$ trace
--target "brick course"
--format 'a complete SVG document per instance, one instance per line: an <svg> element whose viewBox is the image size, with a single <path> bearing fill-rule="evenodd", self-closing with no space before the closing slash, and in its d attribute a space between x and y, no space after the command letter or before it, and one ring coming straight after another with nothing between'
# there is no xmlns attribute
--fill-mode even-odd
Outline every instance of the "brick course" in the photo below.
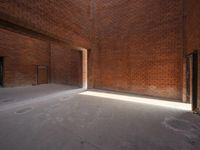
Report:
<svg viewBox="0 0 200 150"><path fill-rule="evenodd" d="M198 67L199 67L198 74L198 107L200 108L200 72L200 18L199 20L200 12L200 1L198 0L185 0L184 14L185 18L185 29L184 27L185 37L184 41L185 47L185 54L188 54L194 51L195 50L197 50L199 54L198 56L199 60Z"/></svg>
<svg viewBox="0 0 200 150"><path fill-rule="evenodd" d="M95 88L125 91L138 94L155 96L176 99L180 100L182 97L182 55L183 57L182 32L183 23L182 16L182 1L180 0L173 1L165 0L124 0L111 1L105 0L96 0L96 18L95 29L96 33L95 36L96 44L94 48L93 68L93 84Z"/></svg>
<svg viewBox="0 0 200 150"><path fill-rule="evenodd" d="M72 50L72 48L61 45L60 44L46 41L43 41L2 29L0 29L0 56L4 56L4 86L7 87L21 86L30 85L37 85L37 65L45 65L49 67L49 81L52 83L58 83L71 85L82 86L82 69L81 64L82 66L81 52L79 51ZM46 78L44 73L44 78L42 75L41 79Z"/></svg>
<svg viewBox="0 0 200 150"><path fill-rule="evenodd" d="M51 43L51 79L52 83L66 84L71 85L76 85L81 86L82 84L82 66L82 55L81 51L71 49L71 47L67 47L69 46L53 43Z"/></svg>
<svg viewBox="0 0 200 150"><path fill-rule="evenodd" d="M80 53L71 51L72 47L70 45L80 46L91 49L89 55L89 87L129 92L139 94L181 100L184 94L183 90L185 87L183 66L185 61L183 56L195 49L200 50L199 17L199 0L111 0L64 0L60 1L52 0L32 1L0 1L0 18L55 38L67 42L65 46L59 44L51 43L51 51L52 55L51 70L52 82L58 83L77 84L81 83L80 75L81 69L77 67L81 62ZM0 38L3 38L1 45L0 53L5 53L5 48L11 49L17 47L17 49L24 49L20 48L31 44L25 44L33 40L38 45L43 45L42 51L50 51L50 48L45 49L49 42L46 42L14 34L5 41L4 37L11 36L9 31L8 35L2 29ZM16 60L25 65L28 60L31 63L35 62L33 58L24 60L17 56L20 52L16 51L12 54L16 55ZM18 83L23 82L33 83L33 70L28 79L20 74L15 74L16 78L22 78L27 79ZM38 49L38 47L34 48L30 46L26 50ZM18 40L9 42L9 38ZM13 75L8 72L8 78ZM18 82L11 81L17 85ZM27 56L31 55L26 51ZM37 51L34 55L38 55Z"/></svg>
<svg viewBox="0 0 200 150"><path fill-rule="evenodd" d="M50 56L49 53L49 42L42 41L32 38L19 34L1 29L0 30L0 56L4 56L4 74L5 72L4 79L4 86L8 87L15 86L19 86L36 84L37 73L36 66L37 65L49 65Z"/></svg>
<svg viewBox="0 0 200 150"><path fill-rule="evenodd" d="M91 26L89 17L90 11L90 0L18 0L20 1L12 0L7 0L5 1L0 1L0 18L4 18L3 19L28 28L32 28L34 30L60 39L66 41L71 44L72 43L75 45L80 45L85 47L89 47L90 30L90 26ZM3 15L6 14L6 17Z"/></svg>

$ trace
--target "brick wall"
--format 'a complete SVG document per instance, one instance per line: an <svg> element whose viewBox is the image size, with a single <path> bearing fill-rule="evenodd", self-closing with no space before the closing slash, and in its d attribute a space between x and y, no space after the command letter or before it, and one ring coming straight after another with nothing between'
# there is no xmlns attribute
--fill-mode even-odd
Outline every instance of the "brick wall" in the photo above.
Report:
<svg viewBox="0 0 200 150"><path fill-rule="evenodd" d="M199 20L200 12L200 1L198 0L185 0L185 9L184 13L185 17L185 40L184 38L185 44L185 53L188 54L191 52L194 52L192 51L197 50L199 54L199 61L198 65L199 69L198 84L198 105L200 109L200 18Z"/></svg>
<svg viewBox="0 0 200 150"><path fill-rule="evenodd" d="M63 40L69 44L80 45L78 46L89 47L90 29L90 0L17 0L19 1L13 0L5 0L0 2L0 18L25 27L33 29L34 31L41 32L59 39Z"/></svg>
<svg viewBox="0 0 200 150"><path fill-rule="evenodd" d="M182 96L184 84L183 58L183 54L189 53L194 49L200 50L199 27L199 0L135 0L84 0L67 0L59 1L51 0L35 1L31 0L29 1L23 0L21 1L0 1L0 19L6 20L13 23L33 30L66 42L68 46L62 46L54 43L51 45L52 59L52 82L61 83L81 83L80 74L80 68L77 67L81 61L79 52L71 52L71 45L81 46L87 48L91 48L89 55L89 86L95 88L115 90L130 92L138 94L169 98L180 100ZM1 53L5 53L5 49L11 49L16 46L20 50L25 45L23 41L35 41L44 46L42 49L48 44L42 41L14 34L18 37L16 41L5 40L1 40ZM10 32L1 30L1 38L11 36ZM70 68L70 64L77 64L75 65ZM7 76L13 76L10 72ZM12 82L18 84L18 83L13 80ZM27 82L31 83L29 78ZM6 47L6 42L9 43ZM15 45L17 41L18 46ZM26 48L30 50L33 48Z"/></svg>
<svg viewBox="0 0 200 150"><path fill-rule="evenodd" d="M19 34L12 32L6 30L0 29L0 56L4 56L4 86L8 87L17 86L29 85L36 84L37 73L36 69L36 65L49 65L49 58L50 60L49 53L49 46L50 46L48 42L42 41L35 39Z"/></svg>
<svg viewBox="0 0 200 150"><path fill-rule="evenodd" d="M193 51L194 50L200 50L200 21L199 17L200 13L200 1L198 0L185 0L185 13L184 11L185 17L185 47L186 53L189 53Z"/></svg>
<svg viewBox="0 0 200 150"><path fill-rule="evenodd" d="M51 78L52 82L57 83L62 83L76 85L81 85L81 68L79 68L81 61L80 56L80 52L74 52L70 49L75 46L81 46L86 48L90 47L91 22L90 19L90 0L64 0L60 1L52 0L37 0L39 1L29 0L11 1L0 1L0 19L34 31L34 37L40 39L40 37L35 37L35 33L40 33L49 37L55 39L62 41L66 44L62 50L63 47L55 43L51 45L52 58L51 65L52 63L51 74ZM31 82L25 77L21 77L24 81L22 82ZM24 46L19 43L18 47ZM29 32L24 34L29 36ZM16 31L21 33L25 31ZM14 85L13 81L9 83ZM29 51L33 51L30 47ZM47 50L50 51L50 49Z"/></svg>
<svg viewBox="0 0 200 150"><path fill-rule="evenodd" d="M54 83L66 84L71 85L82 86L82 59L82 55L81 51L75 50L74 50L70 47L58 44L52 43L51 46L51 82Z"/></svg>
<svg viewBox="0 0 200 150"><path fill-rule="evenodd" d="M82 60L81 58L82 56L80 51L74 50L73 51L71 47L67 47L56 43L51 43L47 41L43 41L2 29L0 29L0 56L4 56L4 86L7 87L21 86L28 85L37 84L37 70L36 65L45 65L49 66L49 80L53 83L58 83L71 85L82 86Z"/></svg>
<svg viewBox="0 0 200 150"><path fill-rule="evenodd" d="M95 88L125 91L145 95L177 99L182 99L182 55L183 51L182 36L183 24L182 9L182 0L171 1L167 0L118 0L114 1L106 0L96 0L96 4L93 9L96 10L95 14L94 32L95 32L93 40L95 44L91 52L90 56L95 57L88 60L93 62L90 66L90 70L92 77L90 75L90 86L94 86Z"/></svg>

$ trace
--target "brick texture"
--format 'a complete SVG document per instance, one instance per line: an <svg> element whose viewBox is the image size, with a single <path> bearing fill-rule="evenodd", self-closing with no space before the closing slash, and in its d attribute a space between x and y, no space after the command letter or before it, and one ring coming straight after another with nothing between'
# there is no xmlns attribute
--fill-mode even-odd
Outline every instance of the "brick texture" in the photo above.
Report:
<svg viewBox="0 0 200 150"><path fill-rule="evenodd" d="M200 18L199 20L200 12L200 1L198 0L185 0L185 9L184 13L185 17L185 47L186 53L189 53L195 50L200 50Z"/></svg>
<svg viewBox="0 0 200 150"><path fill-rule="evenodd" d="M8 31L0 29L0 56L4 56L5 60L4 61L4 86L8 87L17 86L29 85L36 84L37 74L37 70L36 65L49 65L50 56L49 53L49 48L50 46L48 42L46 42L35 39L15 33Z"/></svg>
<svg viewBox="0 0 200 150"><path fill-rule="evenodd" d="M56 43L52 43L45 41L43 41L19 34L2 29L0 29L0 56L3 56L5 58L4 63L4 86L9 87L29 85L37 85L37 65L42 65L48 66L48 75L47 77L46 70L42 70L38 72L39 81L38 79L39 84L49 82L54 83L58 83L78 86L82 86L82 61L81 56L82 56L80 51L74 50L70 47L67 47Z"/></svg>
<svg viewBox="0 0 200 150"><path fill-rule="evenodd" d="M69 44L73 44L85 47L89 47L90 29L90 0L18 0L4 0L0 2L0 18L4 18L3 19L28 28L32 28L33 30L47 34L59 39L67 41Z"/></svg>
<svg viewBox="0 0 200 150"><path fill-rule="evenodd" d="M185 4L184 8L185 8L184 14L185 18L185 37L184 41L185 47L185 54L188 54L194 51L195 50L197 50L199 54L198 57L199 61L198 66L199 67L198 72L198 107L200 108L200 72L200 18L199 20L200 12L200 1L198 0L185 0Z"/></svg>
<svg viewBox="0 0 200 150"><path fill-rule="evenodd" d="M125 91L138 94L169 98L180 100L182 97L182 56L183 51L182 38L183 21L182 16L182 0L171 1L167 0L112 0L114 1L106 0L96 0L96 5L94 5L95 15L95 22L94 27L95 31L94 38L95 43L91 56L92 56L91 60L94 61L90 67L92 69L92 76L90 80L95 88Z"/></svg>
<svg viewBox="0 0 200 150"><path fill-rule="evenodd" d="M76 85L81 86L82 84L82 59L82 55L81 51L74 50L69 47L67 47L63 45L52 43L51 46L51 81L54 83L58 83L72 85Z"/></svg>
<svg viewBox="0 0 200 150"><path fill-rule="evenodd" d="M76 84L80 85L81 81L81 56L79 51L72 51L72 45L78 46L90 49L89 54L89 87L128 92L144 95L148 95L179 100L183 98L185 83L184 67L185 63L184 55L196 50L200 50L200 21L199 17L200 13L200 2L197 0L95 0L62 0L58 1L54 0L22 0L18 1L14 0L8 0L4 1L0 1L0 19L5 20L18 25L66 42L66 45L55 43L48 41L42 41L0 29L0 55L7 56L5 59L7 68L5 82L9 86L31 84L35 84L35 70L33 66L37 64L43 65L46 64L50 65L51 79L52 83ZM51 55L51 62L49 61Z"/></svg>

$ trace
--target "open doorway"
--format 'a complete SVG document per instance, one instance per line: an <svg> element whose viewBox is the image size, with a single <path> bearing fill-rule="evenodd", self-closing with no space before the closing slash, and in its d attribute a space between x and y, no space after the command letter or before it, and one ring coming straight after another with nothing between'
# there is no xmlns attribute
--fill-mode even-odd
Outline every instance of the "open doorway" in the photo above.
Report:
<svg viewBox="0 0 200 150"><path fill-rule="evenodd" d="M82 87L83 89L87 89L88 87L88 50L84 48L78 47L77 46L76 50L81 51L82 59L81 57L82 63L82 68L81 66L82 70L81 68L82 74L81 76L82 80Z"/></svg>
<svg viewBox="0 0 200 150"><path fill-rule="evenodd" d="M192 105L192 110L195 110L197 107L197 101L198 85L198 53L199 52L195 51L191 53L186 56L186 81L187 79L186 86L187 102L190 102Z"/></svg>
<svg viewBox="0 0 200 150"><path fill-rule="evenodd" d="M4 67L3 61L3 57L0 57L0 86L3 86L3 80L4 70L3 66Z"/></svg>
<svg viewBox="0 0 200 150"><path fill-rule="evenodd" d="M88 87L88 53L87 49L82 49L82 88L87 89Z"/></svg>

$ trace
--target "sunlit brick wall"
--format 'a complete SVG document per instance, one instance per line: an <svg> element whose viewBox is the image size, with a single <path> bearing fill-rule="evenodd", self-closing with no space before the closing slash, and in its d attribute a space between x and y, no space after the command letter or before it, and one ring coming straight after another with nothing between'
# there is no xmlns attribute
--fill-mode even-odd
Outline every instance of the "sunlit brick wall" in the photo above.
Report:
<svg viewBox="0 0 200 150"><path fill-rule="evenodd" d="M95 45L93 45L93 51L91 51L93 59L92 67L92 76L90 78L94 87L97 88L124 91L140 94L169 98L181 100L182 96L182 68L183 46L182 42L183 20L183 9L182 0L135 0L96 0L96 5L93 6L96 11L95 16L96 17L94 26L95 36Z"/></svg>

